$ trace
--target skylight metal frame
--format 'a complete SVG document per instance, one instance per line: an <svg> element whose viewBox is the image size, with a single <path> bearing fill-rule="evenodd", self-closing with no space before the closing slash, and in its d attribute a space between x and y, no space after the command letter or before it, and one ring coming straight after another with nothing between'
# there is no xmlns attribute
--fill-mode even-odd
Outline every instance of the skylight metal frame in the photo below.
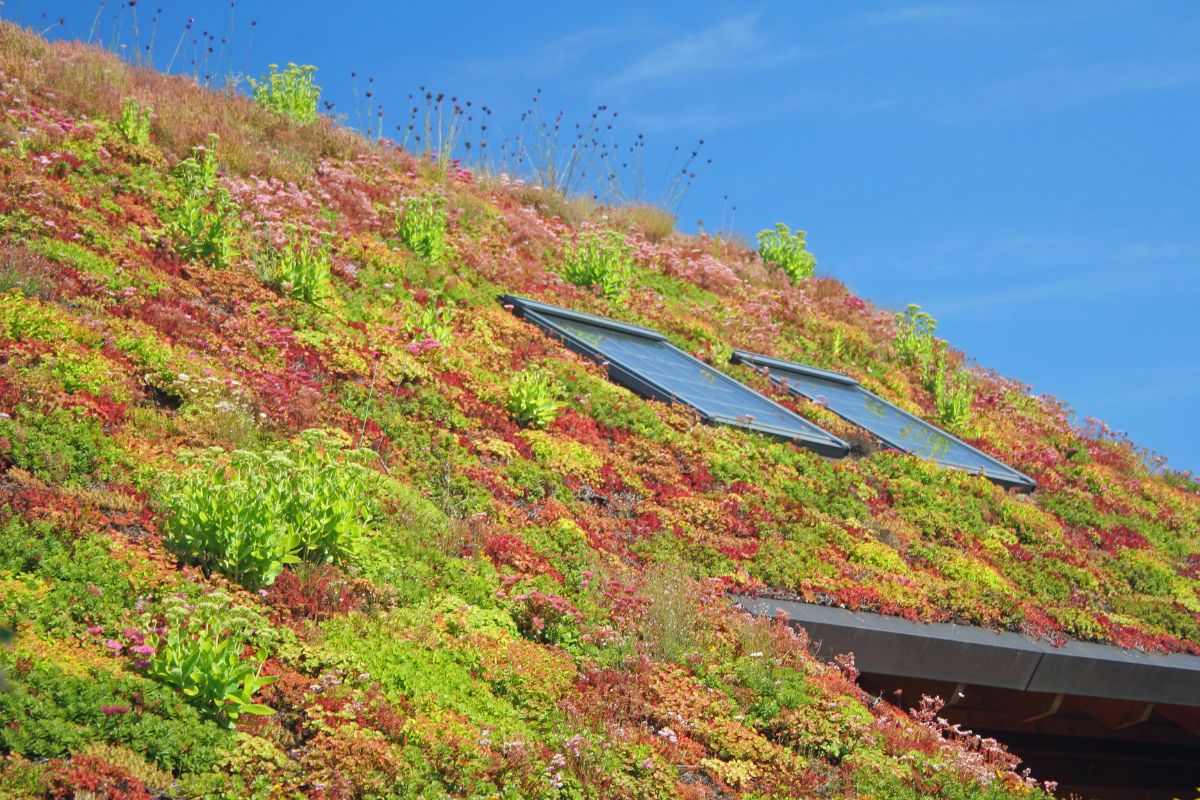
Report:
<svg viewBox="0 0 1200 800"><path fill-rule="evenodd" d="M817 380L844 385L886 406L901 419L945 437L978 456L986 466L979 468L973 465L964 465L943 457L927 456L911 449L866 425L861 420L847 416L829 405L829 409L844 419L868 431L891 449L918 456L950 468L977 473L1000 485L1032 492L1037 485L1035 480L956 437L869 391L853 378L844 374L735 349L730 358L731 362L767 369L771 380L795 395L813 401L818 401L780 374L789 372Z"/></svg>
<svg viewBox="0 0 1200 800"><path fill-rule="evenodd" d="M916 622L898 617L817 604L746 595L730 595L734 602L752 615L775 619L782 611L791 625L805 627L816 646L814 654L823 661L832 661L838 653L853 652L858 670L868 673L946 681L1027 691L1178 705L1200 708L1200 656L1181 653L1150 653L1101 643L1071 640L1056 645L1013 632L999 632L975 626L941 622Z"/></svg>
<svg viewBox="0 0 1200 800"><path fill-rule="evenodd" d="M639 395L664 402L681 404L695 411L704 422L724 424L751 430L784 440L793 441L824 456L840 458L849 454L849 445L769 398L674 346L659 332L589 314L574 311L513 295L504 295L500 299L503 304L511 306L520 317L534 324L560 341L571 350L606 366L610 379ZM760 422L752 418L738 418L710 412L674 394L668 388L617 359L612 358L555 323L554 317L647 340L660 346L695 366L705 375L757 398L797 422L795 431ZM802 434L807 430L813 431L811 435Z"/></svg>

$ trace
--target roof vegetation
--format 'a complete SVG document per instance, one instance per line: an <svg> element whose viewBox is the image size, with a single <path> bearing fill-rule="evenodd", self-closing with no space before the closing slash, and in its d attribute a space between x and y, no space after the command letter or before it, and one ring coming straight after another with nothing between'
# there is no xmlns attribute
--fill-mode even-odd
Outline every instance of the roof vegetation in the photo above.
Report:
<svg viewBox="0 0 1200 800"><path fill-rule="evenodd" d="M8 690L0 692L0 796L65 796L71 786L109 797L480 797L531 798L1038 797L1044 792L997 743L948 729L930 698L911 714L859 690L851 658L832 668L813 660L802 632L733 610L727 592L758 592L897 615L1170 651L1200 652L1200 491L1189 475L1170 472L1100 423L1077 424L1064 404L974 365L936 336L932 318L878 308L813 270L799 232L763 254L729 240L664 231L664 215L590 205L369 141L308 110L312 72L277 72L253 99L129 65L96 48L47 41L0 22L0 617L15 629L0 657ZM855 446L839 461L742 428L704 425L685 407L644 400L496 302L507 292L661 331L674 344ZM1032 495L887 449L822 405L799 399L728 355L734 347L849 374L867 389L1036 479Z"/></svg>

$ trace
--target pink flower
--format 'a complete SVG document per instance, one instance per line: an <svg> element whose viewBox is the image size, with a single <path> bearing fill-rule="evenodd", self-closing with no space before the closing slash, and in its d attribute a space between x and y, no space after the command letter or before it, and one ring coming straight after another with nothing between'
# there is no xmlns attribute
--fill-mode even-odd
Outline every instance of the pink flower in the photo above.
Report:
<svg viewBox="0 0 1200 800"><path fill-rule="evenodd" d="M114 654L119 654L123 650L124 646L123 644L112 639L107 639L104 644L105 647L113 651Z"/></svg>
<svg viewBox="0 0 1200 800"><path fill-rule="evenodd" d="M145 644L140 644L131 648L131 652L137 655L148 657L154 655L155 650L152 646Z"/></svg>
<svg viewBox="0 0 1200 800"><path fill-rule="evenodd" d="M120 705L106 705L101 707L103 713L110 716L128 713L132 709L128 706Z"/></svg>
<svg viewBox="0 0 1200 800"><path fill-rule="evenodd" d="M410 354L416 356L422 355L426 352L437 349L441 347L441 343L428 335L425 339L419 340L415 340L407 345L405 349Z"/></svg>
<svg viewBox="0 0 1200 800"><path fill-rule="evenodd" d="M104 631L104 626L95 625L87 628L87 632L92 635L101 635Z"/></svg>

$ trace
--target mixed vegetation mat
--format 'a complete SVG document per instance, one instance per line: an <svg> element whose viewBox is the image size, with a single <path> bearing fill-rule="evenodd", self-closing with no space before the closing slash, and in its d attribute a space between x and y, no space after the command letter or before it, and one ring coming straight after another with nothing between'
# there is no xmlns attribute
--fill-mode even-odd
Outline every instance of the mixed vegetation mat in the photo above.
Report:
<svg viewBox="0 0 1200 800"><path fill-rule="evenodd" d="M426 161L265 101L202 89L77 44L51 44L0 23L0 619L14 633L0 656L0 795L7 797L454 797L557 798L1010 797L1042 794L997 743L949 730L929 699L910 713L860 691L849 658L836 668L813 661L802 633L731 609L727 591L761 591L925 620L944 620L1165 651L1200 652L1200 497L1192 478L1165 470L1098 423L1079 426L1061 403L972 365L937 337L927 315L879 310L813 270L801 236L782 226L764 239L764 254L732 241L651 231L620 209L594 207L506 179ZM498 304L507 291L645 326L854 444L853 457L836 461L742 429L702 425L687 409L641 400ZM798 403L751 369L727 364L732 346L837 370L1037 479L1036 493L1010 493L980 477L884 450L818 404Z"/></svg>

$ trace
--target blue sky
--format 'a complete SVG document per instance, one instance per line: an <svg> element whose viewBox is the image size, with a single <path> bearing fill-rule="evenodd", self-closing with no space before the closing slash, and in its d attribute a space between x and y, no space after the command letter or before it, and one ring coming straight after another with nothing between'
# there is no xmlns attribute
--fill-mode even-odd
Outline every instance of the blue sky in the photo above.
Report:
<svg viewBox="0 0 1200 800"><path fill-rule="evenodd" d="M700 2L626 3L389 4L300 0L289 3L148 1L137 6L143 39L155 7L164 8L156 52L161 66L190 15L196 27L232 40L224 63L256 75L272 62L315 63L326 97L353 120L355 71L360 100L369 75L385 111L385 132L406 121L407 95L421 85L491 106L496 128L514 132L534 90L541 87L544 106L581 120L602 102L621 114L614 124L624 141L645 134L647 182L661 194L675 144L688 150L703 138L702 160L711 159L680 207L680 227L717 229L736 203L735 228L747 234L781 221L806 230L821 272L840 278L865 297L894 308L917 302L939 319L941 334L986 366L1065 399L1081 418L1098 416L1181 467L1200 471L1200 434L1192 423L1200 392L1194 311L1200 303L1200 9L1195 2L958 2L720 4ZM67 21L51 35L86 38L100 9L99 36L109 38L124 13L123 40L129 42L131 12L117 3L8 1L3 14L39 28L60 16Z"/></svg>

